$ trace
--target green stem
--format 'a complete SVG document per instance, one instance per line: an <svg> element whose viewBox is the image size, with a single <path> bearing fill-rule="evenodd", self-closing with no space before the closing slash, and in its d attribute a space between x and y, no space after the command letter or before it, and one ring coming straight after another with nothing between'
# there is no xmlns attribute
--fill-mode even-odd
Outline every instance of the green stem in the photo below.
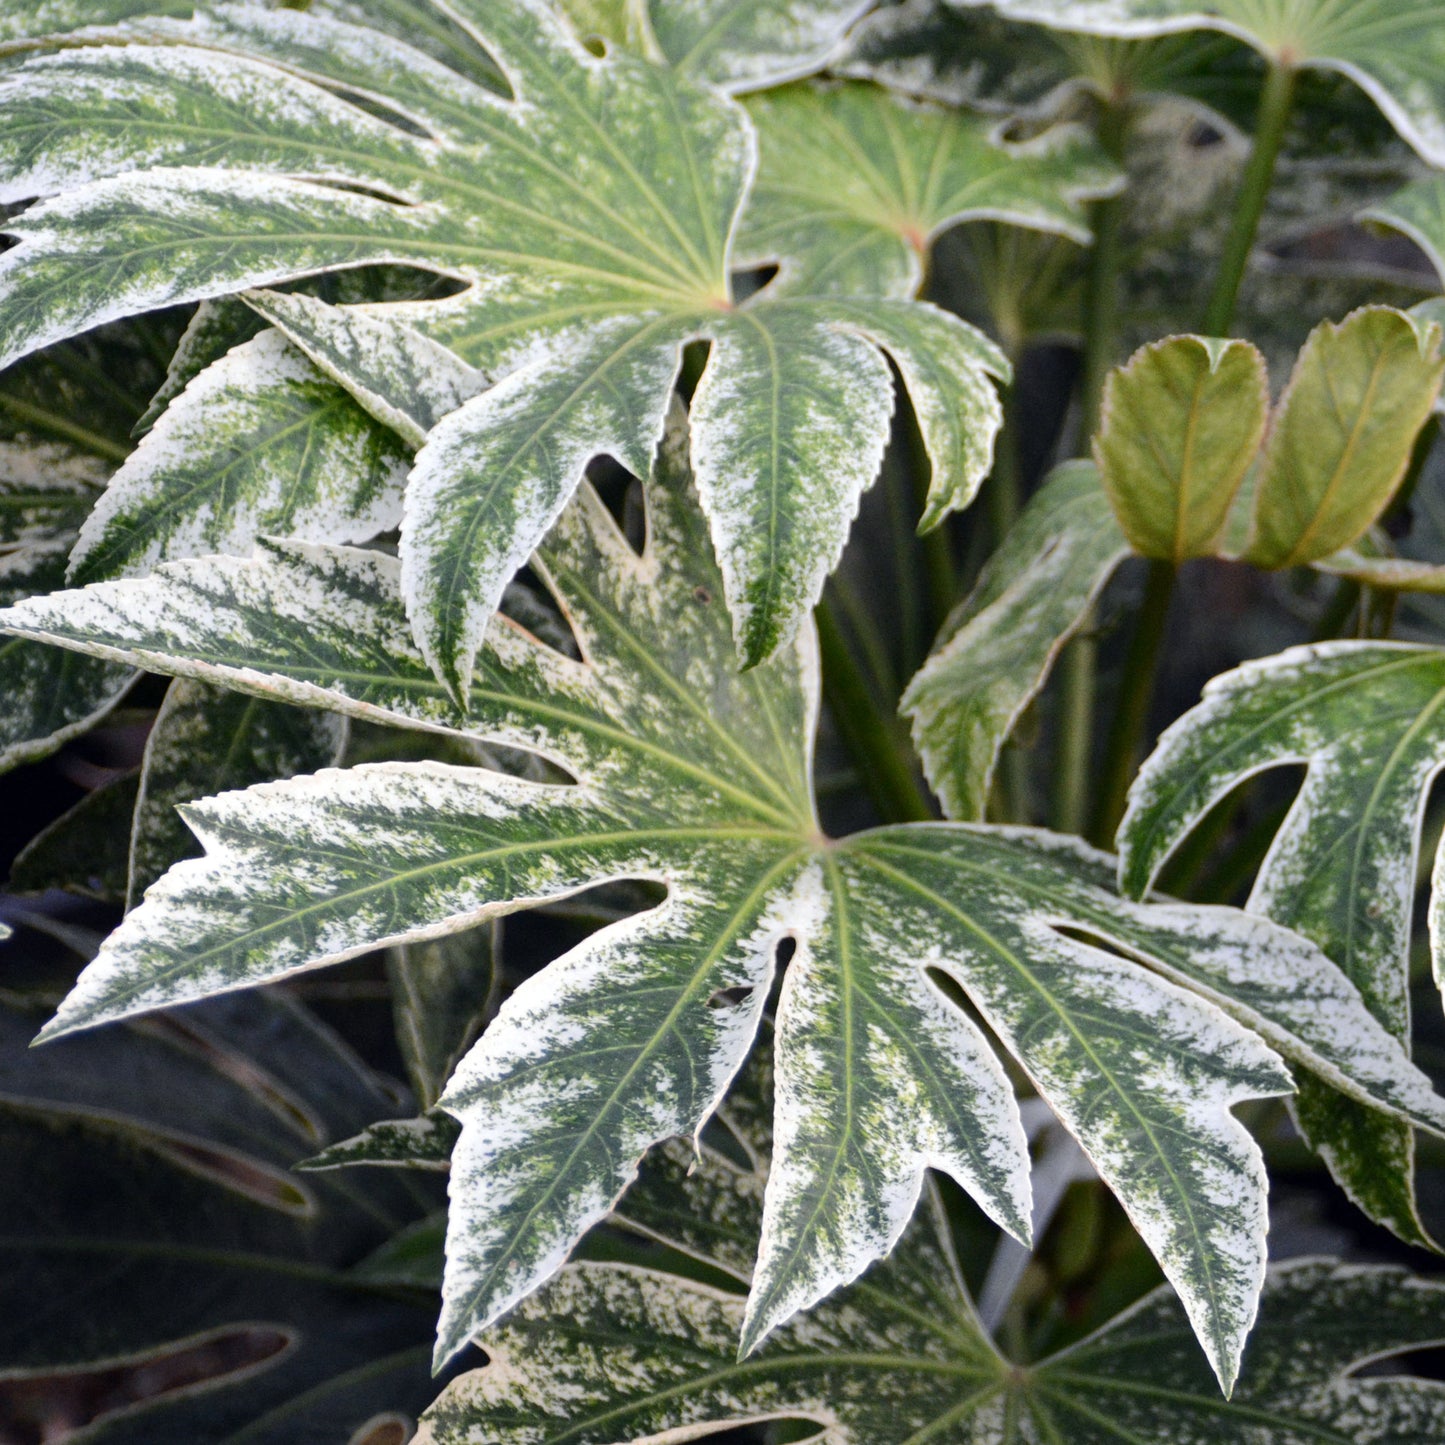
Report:
<svg viewBox="0 0 1445 1445"><path fill-rule="evenodd" d="M1011 529L1019 511L1022 486L1019 456L1017 445L1018 413L1015 385L1005 397L1003 424L995 445L994 464L987 483L986 498L995 549Z"/></svg>
<svg viewBox="0 0 1445 1445"><path fill-rule="evenodd" d="M1333 639L1342 635L1362 596L1362 589L1359 583L1347 578L1341 578L1337 584L1334 594L1322 612L1313 630L1312 641L1318 642Z"/></svg>
<svg viewBox="0 0 1445 1445"><path fill-rule="evenodd" d="M1107 740L1100 789L1089 837L1100 846L1110 846L1125 809L1127 793L1141 749L1154 689L1155 675L1164 637L1176 570L1171 562L1153 559L1150 564L1134 634L1130 642L1121 679L1121 689Z"/></svg>
<svg viewBox="0 0 1445 1445"><path fill-rule="evenodd" d="M1054 823L1059 832L1080 834L1085 826L1093 750L1096 689L1097 646L1092 608L1060 661L1060 725L1054 787ZM1120 196L1096 202L1090 210L1093 235L1084 301L1084 349L1081 386L1082 430L1085 449L1099 426L1104 385L1118 348L1118 319L1124 207ZM1101 145L1116 160L1122 156L1128 120L1127 106L1107 103L1100 114L1098 134Z"/></svg>
<svg viewBox="0 0 1445 1445"><path fill-rule="evenodd" d="M1297 71L1290 65L1277 61L1272 64L1260 98L1252 152L1238 191L1230 233L1225 245L1215 286L1202 326L1204 335L1227 336L1233 320L1239 291L1253 249L1292 108Z"/></svg>
<svg viewBox="0 0 1445 1445"><path fill-rule="evenodd" d="M951 611L958 594L958 577L949 522L946 518L919 539L923 558L930 641ZM919 516L926 511L932 478L932 470L922 435L915 417L910 414L904 421L902 430L903 460L911 477L915 502Z"/></svg>
<svg viewBox="0 0 1445 1445"><path fill-rule="evenodd" d="M825 695L842 740L859 771L861 781L886 822L926 821L935 817L912 766L909 750L899 722L883 714L825 599L815 610L822 658Z"/></svg>
<svg viewBox="0 0 1445 1445"><path fill-rule="evenodd" d="M1096 698L1097 641L1093 630L1094 616L1091 608L1081 630L1068 645L1061 660L1059 733L1054 802L1054 820L1057 831L1068 834L1082 834L1086 822L1088 790L1093 747L1093 726Z"/></svg>
<svg viewBox="0 0 1445 1445"><path fill-rule="evenodd" d="M1084 350L1082 372L1082 432L1085 451L1098 428L1105 380L1116 359L1124 206L1123 197L1110 197L1091 206L1091 227L1094 237L1090 253L1084 302ZM1119 104L1105 105L1098 124L1098 138L1103 149L1116 160L1121 159L1128 120L1127 108Z"/></svg>

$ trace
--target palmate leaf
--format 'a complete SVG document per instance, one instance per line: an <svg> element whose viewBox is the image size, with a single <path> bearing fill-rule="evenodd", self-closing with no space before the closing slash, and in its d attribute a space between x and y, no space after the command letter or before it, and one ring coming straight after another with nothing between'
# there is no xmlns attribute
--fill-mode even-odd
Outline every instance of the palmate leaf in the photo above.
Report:
<svg viewBox="0 0 1445 1445"><path fill-rule="evenodd" d="M665 58L674 68L735 93L774 85L816 71L836 48L852 21L869 8L872 0L751 0L607 0L564 0L564 7L581 33L626 47L651 58Z"/></svg>
<svg viewBox="0 0 1445 1445"><path fill-rule="evenodd" d="M784 1327L752 1358L739 1362L733 1344L743 1306L740 1294L656 1269L616 1263L577 1263L481 1339L489 1364L456 1379L424 1415L416 1445L626 1445L705 1437L727 1425L784 1420L813 1425L825 1445L906 1445L931 1438L981 1445L1182 1445L1318 1445L1417 1445L1445 1430L1445 1388L1401 1373L1360 1380L1352 1372L1367 1360L1440 1341L1445 1288L1402 1272L1305 1259L1274 1268L1267 1280L1243 1373L1230 1403L1221 1402L1191 1343L1187 1323L1169 1290L1157 1290L1086 1339L1039 1360L1005 1358L980 1324L937 1204L913 1225L891 1258L797 1325ZM766 1165L747 1167L704 1145L694 1169L667 1149L648 1159L643 1180L622 1201L618 1222L703 1259L744 1287Z"/></svg>
<svg viewBox="0 0 1445 1445"><path fill-rule="evenodd" d="M1375 1016L1408 1047L1410 1032L1408 965L1416 863L1426 795L1445 760L1445 731L1438 720L1445 697L1445 662L1439 649L1401 644L1340 642L1289 651L1245 666L1210 682L1202 702L1167 732L1137 780L1120 833L1123 886L1137 896L1212 804L1246 778L1266 768L1305 762L1306 779L1258 874L1247 908L1279 920L1318 943L1355 982ZM1344 1188L1366 1211L1409 1241L1429 1242L1416 1212L1411 1130L1336 1094L1304 1073L1296 1103L1301 1123ZM1437 935L1437 977L1443 977Z"/></svg>
<svg viewBox="0 0 1445 1445"><path fill-rule="evenodd" d="M1003 116L1051 117L1064 110L1080 91L1146 105L1162 96L1187 97L1238 124L1248 120L1258 91L1257 64L1246 47L1229 38L1205 33L1172 35L1126 44L1084 31L1022 27L991 7L977 9L963 0L906 0L901 4L875 9L851 30L840 52L828 62L832 72L876 80L897 90Z"/></svg>
<svg viewBox="0 0 1445 1445"><path fill-rule="evenodd" d="M759 171L742 218L735 254L741 264L779 264L774 287L809 294L915 296L922 281L924 257L937 234L964 220L1003 220L1084 243L1090 238L1082 202L1116 191L1123 179L1086 131L1061 125L1027 143L1006 143L996 133L998 124L981 117L911 102L872 84L798 85L752 97L746 107L760 138Z"/></svg>
<svg viewBox="0 0 1445 1445"><path fill-rule="evenodd" d="M294 1161L398 1106L361 1061L302 1009L258 994L210 1003L181 1016L69 1042L50 1052L25 1048L39 1015L11 1001L0 1013L0 1127L7 1163L1 1183L0 1372L55 1397L71 1385L135 1370L139 1398L71 1435L92 1445L225 1444L365 1439L364 1426L382 1416L414 1419L436 1391L427 1366L435 1295L376 1288L352 1270L392 1234L433 1210L441 1192L423 1177L371 1171L365 1177L297 1176ZM201 1377L187 1384L175 1357L195 1351Z"/></svg>
<svg viewBox="0 0 1445 1445"><path fill-rule="evenodd" d="M751 1344L884 1254L907 1223L927 1165L948 1170L1008 1229L1028 1233L1027 1152L1010 1088L986 1038L929 977L934 970L960 987L1089 1151L1176 1284L1222 1379L1232 1379L1262 1270L1263 1178L1257 1151L1228 1111L1233 1102L1289 1089L1281 1055L1329 1077L1341 1090L1431 1128L1445 1127L1445 1108L1332 965L1301 939L1228 909L1127 904L1111 891L1112 861L1041 833L943 824L884 829L833 842L820 837L808 785L817 678L810 635L768 664L736 674L718 567L687 480L685 424L677 415L647 489L648 545L636 554L586 486L534 563L574 630L582 661L566 658L505 619L494 621L461 718L409 637L391 559L379 554L288 543L250 561L220 558L165 564L149 579L100 584L10 611L4 624L88 652L372 719L451 730L546 757L577 781L565 786L436 764L362 766L225 795L185 810L208 855L173 868L108 942L50 1028L48 1036L293 973L391 942L438 936L612 879L653 879L668 890L661 904L606 927L520 986L456 1072L441 1102L463 1125L453 1164L441 1359L546 1278L625 1187L649 1144L699 1128L748 1052L784 937L795 941L778 1012L778 1150L745 1340Z"/></svg>
<svg viewBox="0 0 1445 1445"><path fill-rule="evenodd" d="M56 193L9 224L19 241L0 261L1 361L115 315L366 263L408 264L461 283L459 294L401 308L407 322L499 382L448 417L420 454L407 492L402 543L408 606L423 650L457 695L503 586L559 513L588 460L601 451L645 472L685 342L707 336L714 346L692 416L700 493L710 514L742 660L756 664L792 635L835 561L885 442L893 387L879 347L894 357L910 386L921 372L945 393L919 397L919 407L960 419L968 444L933 453L936 492L956 506L970 498L986 469L998 412L989 376L1007 372L1003 357L957 319L913 303L857 300L847 315L814 300L764 292L739 308L730 297L731 239L754 166L756 137L741 107L681 74L623 51L591 55L543 0L466 0L454 17L498 62L512 94L503 98L434 57L358 23L243 5L207 8L193 22L132 23L122 42L61 50L19 62L5 78L0 192L16 197ZM702 12L668 12L685 30Z"/></svg>
<svg viewBox="0 0 1445 1445"><path fill-rule="evenodd" d="M989 3L1003 16L1104 36L1136 39L1204 28L1239 37L1269 58L1297 66L1343 73L1368 93L1401 135L1431 164L1445 164L1445 5L1439 0L1217 0L1206 7L1189 0L950 0L963 7Z"/></svg>

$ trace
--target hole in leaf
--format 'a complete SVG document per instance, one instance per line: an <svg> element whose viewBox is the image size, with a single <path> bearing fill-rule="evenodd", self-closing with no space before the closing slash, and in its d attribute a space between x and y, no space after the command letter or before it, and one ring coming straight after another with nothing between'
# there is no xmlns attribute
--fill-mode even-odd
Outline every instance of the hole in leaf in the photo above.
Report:
<svg viewBox="0 0 1445 1445"><path fill-rule="evenodd" d="M712 594L706 587L699 585L694 589L693 596L695 601L704 606L710 604L712 600Z"/></svg>
<svg viewBox="0 0 1445 1445"><path fill-rule="evenodd" d="M7 1428L6 1445L39 1445L69 1437L70 1432L118 1411L199 1385L212 1386L261 1367L286 1351L294 1339L288 1332L265 1325L224 1331L137 1359L93 1369L78 1369L0 1380L0 1422Z"/></svg>
<svg viewBox="0 0 1445 1445"><path fill-rule="evenodd" d="M1188 128L1184 137L1186 145L1193 149L1200 150L1211 148L1224 142L1226 137L1223 131L1203 119L1195 119Z"/></svg>
<svg viewBox="0 0 1445 1445"><path fill-rule="evenodd" d="M569 619L529 564L519 572L505 590L500 609L507 617L554 651L574 660L581 659L581 650Z"/></svg>
<svg viewBox="0 0 1445 1445"><path fill-rule="evenodd" d="M594 457L587 465L586 476L632 550L641 556L646 542L646 517L641 483L629 470L608 455Z"/></svg>
<svg viewBox="0 0 1445 1445"><path fill-rule="evenodd" d="M607 57L609 48L606 41L602 36L595 34L589 34L581 37L581 43L588 52L599 59Z"/></svg>
<svg viewBox="0 0 1445 1445"><path fill-rule="evenodd" d="M767 264L744 270L738 270L731 273L731 284L735 303L740 304L756 295L768 286L779 274L780 267L775 264Z"/></svg>
<svg viewBox="0 0 1445 1445"><path fill-rule="evenodd" d="M1243 904L1247 897L1270 846L1303 783L1306 769L1302 764L1276 767L1247 779L1220 800L1198 822L1167 861L1155 886L1158 891L1198 902Z"/></svg>
<svg viewBox="0 0 1445 1445"><path fill-rule="evenodd" d="M755 990L749 985L736 985L715 990L707 1001L707 1007L715 1009L741 1007L751 999Z"/></svg>

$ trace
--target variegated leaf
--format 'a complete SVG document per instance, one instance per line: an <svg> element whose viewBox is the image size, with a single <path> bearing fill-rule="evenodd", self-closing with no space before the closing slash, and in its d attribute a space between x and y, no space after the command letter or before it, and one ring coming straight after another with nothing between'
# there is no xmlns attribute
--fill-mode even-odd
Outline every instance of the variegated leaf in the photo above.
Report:
<svg viewBox="0 0 1445 1445"><path fill-rule="evenodd" d="M459 1134L459 1126L451 1116L438 1109L412 1119L386 1119L370 1125L360 1133L336 1143L295 1167L310 1171L362 1165L396 1166L444 1171L449 1168L451 1155Z"/></svg>
<svg viewBox="0 0 1445 1445"><path fill-rule="evenodd" d="M1257 64L1246 47L1216 34L1172 34L1122 45L1110 38L1080 30L1022 26L989 6L973 6L966 0L907 0L875 9L853 28L828 68L835 73L875 80L901 92L1008 118L1053 119L1082 92L1145 106L1166 97L1181 97L1236 122L1249 116L1257 89Z"/></svg>
<svg viewBox="0 0 1445 1445"><path fill-rule="evenodd" d="M747 1052L783 937L796 941L779 1015L779 1148L749 1341L861 1272L904 1228L929 1163L953 1172L999 1221L1027 1229L1026 1155L1010 1092L982 1037L929 979L932 968L952 976L1088 1146L1180 1288L1222 1379L1232 1379L1262 1266L1263 1191L1257 1153L1227 1111L1234 1101L1291 1087L1276 1050L1424 1127L1445 1128L1445 1109L1327 959L1293 936L1227 910L1129 905L1109 891L1112 862L1045 835L944 825L822 841L812 814L808 775L815 684L810 646L740 675L726 665L731 645L719 571L687 485L680 415L648 487L648 547L635 554L589 489L566 513L536 562L575 633L582 661L564 657L504 619L493 623L462 721L411 642L387 557L295 545L250 562L221 558L166 564L150 579L103 584L7 613L5 622L94 653L378 720L453 729L544 756L577 781L561 786L438 764L368 766L235 792L186 810L209 853L172 869L106 944L50 1033L279 977L387 943L437 937L509 910L624 876L664 883L664 902L605 928L521 986L459 1068L441 1102L464 1123L454 1163L442 1357L555 1270L585 1227L608 1210L651 1142L698 1129ZM1122 958L1073 936L1110 939Z"/></svg>
<svg viewBox="0 0 1445 1445"><path fill-rule="evenodd" d="M1138 895L1197 821L1241 780L1268 767L1306 762L1306 779L1261 868L1248 907L1289 925L1319 944L1356 984L1376 1018L1407 1047L1410 1034L1408 957L1419 835L1426 793L1445 760L1445 734L1437 720L1445 694L1445 661L1437 649L1399 644L1342 642L1298 649L1245 666L1211 682L1200 705L1169 730L1139 775L1120 834L1123 886ZM1412 1242L1427 1242L1415 1205L1411 1130L1305 1075L1297 1101L1301 1122L1347 1192L1372 1216Z"/></svg>
<svg viewBox="0 0 1445 1445"><path fill-rule="evenodd" d="M850 22L869 7L870 0L718 0L625 0L621 6L607 0L566 0L573 13L625 10L641 15L636 28L644 28L657 53L679 69L733 92L761 89L807 74L819 69L839 43Z"/></svg>
<svg viewBox="0 0 1445 1445"><path fill-rule="evenodd" d="M1195 0L949 0L962 7L990 4L1002 15L1072 31L1121 38L1143 38L1204 28L1239 37L1270 59L1293 66L1333 71L1346 75L1368 93L1405 140L1433 165L1445 165L1445 5L1439 0L1217 0L1206 7Z"/></svg>
<svg viewBox="0 0 1445 1445"><path fill-rule="evenodd" d="M996 134L996 124L979 117L911 102L870 84L797 85L755 96L747 105L760 140L760 169L744 212L736 252L740 264L777 263L781 268L772 288L811 294L914 296L922 280L925 256L939 233L964 220L992 219L1062 235L1082 243L1090 238L1082 202L1112 193L1123 181L1118 171L1081 128L1060 126L1026 143L1007 143Z"/></svg>
<svg viewBox="0 0 1445 1445"><path fill-rule="evenodd" d="M701 1438L731 1426L785 1421L827 1445L903 1445L934 1439L985 1445L1297 1445L1326 1440L1361 1445L1395 1445L1432 1439L1445 1428L1445 1388L1398 1372L1361 1380L1356 1367L1385 1353L1432 1344L1441 1338L1442 1287L1399 1271L1307 1259L1276 1267L1267 1278L1247 1363L1231 1401L1222 1403L1193 1349L1187 1323L1169 1290L1156 1290L1088 1337L1059 1352L1026 1362L1011 1360L988 1338L969 1295L942 1212L935 1203L888 1259L850 1289L739 1362L733 1344L743 1306L739 1293L672 1273L626 1264L578 1263L481 1339L489 1363L455 1380L424 1416L417 1445L626 1445ZM637 1201L645 1232L745 1280L747 1260L735 1258L734 1241L750 1233L761 1170L743 1168L704 1146L691 1174L682 1160L648 1158L646 1196ZM629 1193L619 1222L632 1223L635 1205Z"/></svg>
<svg viewBox="0 0 1445 1445"><path fill-rule="evenodd" d="M928 660L910 682L900 706L912 723L913 737L928 778L948 817L962 821L982 820L999 754L1019 716L1044 684L1057 656L1087 616L1092 602L1130 550L1091 463L1066 463L1047 479L989 561L972 593L946 622Z"/></svg>
<svg viewBox="0 0 1445 1445"><path fill-rule="evenodd" d="M891 380L871 343L825 336L822 321L785 311L766 294L738 309L730 298L731 235L754 165L755 137L741 108L680 72L625 53L590 54L543 0L465 0L453 19L497 60L512 94L504 98L443 61L351 20L238 6L204 10L192 21L133 22L105 43L34 56L0 78L8 122L0 142L0 184L14 197L61 191L9 223L20 243L0 258L1 361L109 317L368 263L411 265L462 283L458 295L408 305L400 314L420 332L501 381L497 394L475 399L421 457L402 533L409 604L423 649L458 693L504 583L554 520L591 456L610 448L638 471L655 444L683 342L698 336L714 340L706 391L716 397L807 372L813 344L853 370L819 399L792 383L767 408L779 445L757 451L742 433L743 416L704 406L694 418L699 457L741 457L746 468L726 484L752 501L721 507L712 519L719 550L728 556L742 660L754 664L795 632L833 562L877 444L860 449L853 415L829 408L860 399L873 432L891 404ZM653 17L706 71L726 51L759 55L792 34L800 57L840 19L836 7L802 5L780 12L685 6ZM935 378L967 378L943 400L968 420L970 453L989 453L993 425L968 328L917 325L911 345L962 347L927 358ZM729 528L761 516L776 545L755 548ZM940 497L971 493L972 479L939 476ZM854 458L844 475L829 474L840 453ZM785 348L760 362L758 345Z"/></svg>
<svg viewBox="0 0 1445 1445"><path fill-rule="evenodd" d="M268 329L206 368L175 399L114 476L81 530L71 562L72 580L143 574L162 558L249 550L259 534L272 533L338 541L367 539L398 524L409 455L401 440L372 422L356 401L276 331Z"/></svg>
<svg viewBox="0 0 1445 1445"><path fill-rule="evenodd" d="M175 863L196 853L195 842L177 809L215 791L312 771L338 761L345 741L345 720L326 713L301 709L182 678L172 682L147 739L131 833L127 904L134 907L146 889Z"/></svg>

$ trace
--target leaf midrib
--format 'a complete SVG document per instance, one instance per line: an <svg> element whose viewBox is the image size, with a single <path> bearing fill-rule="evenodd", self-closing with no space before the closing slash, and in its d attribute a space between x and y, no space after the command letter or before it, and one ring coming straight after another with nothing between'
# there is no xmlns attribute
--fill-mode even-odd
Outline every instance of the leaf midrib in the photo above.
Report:
<svg viewBox="0 0 1445 1445"><path fill-rule="evenodd" d="M1204 1237L1195 1216L1191 1192L1184 1188L1168 1155L1156 1138L1155 1123L1145 1116L1075 1024L1073 1011L1063 1007L1019 958L960 907L906 873L880 860L872 850L881 848L949 867L969 867L955 858L903 845L891 840L873 839L859 854L863 861L924 896L936 907L954 916L988 948L1011 965L1018 976L1045 1001L1104 1079L1114 1097L1121 1102L1144 1133L1155 1156L1164 1167L1189 1230L1196 1242L1195 1262L1203 1269L1211 1314L1218 1320L1221 1316L1212 1263L1208 1251L1202 1247Z"/></svg>

